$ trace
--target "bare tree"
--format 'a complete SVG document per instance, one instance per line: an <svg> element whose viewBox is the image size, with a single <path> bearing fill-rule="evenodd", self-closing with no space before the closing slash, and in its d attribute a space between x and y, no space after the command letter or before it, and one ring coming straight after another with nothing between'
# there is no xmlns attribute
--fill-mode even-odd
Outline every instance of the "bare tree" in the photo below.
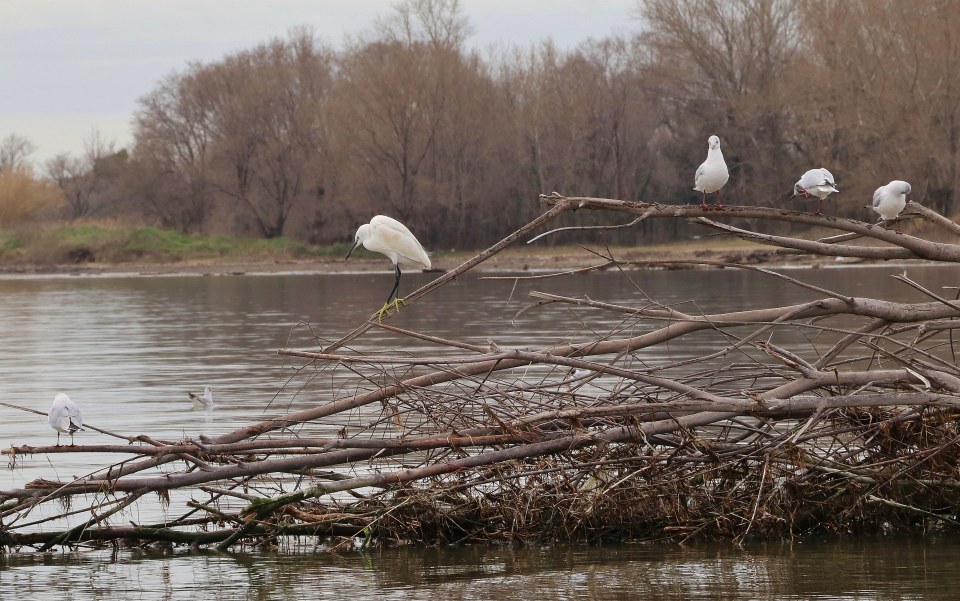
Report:
<svg viewBox="0 0 960 601"><path fill-rule="evenodd" d="M367 181L366 196L404 221L418 224L422 218L418 186L420 171L434 142L438 127L445 86L436 80L439 73L432 69L421 53L394 43L375 42L351 51L343 60L337 90L336 123L342 126L336 140L355 162L358 183Z"/></svg>
<svg viewBox="0 0 960 601"><path fill-rule="evenodd" d="M631 44L622 39L610 39L599 42L589 42L571 51L560 51L551 41L526 49L517 48L499 57L498 84L510 125L509 134L515 158L514 185L526 195L556 190L622 198L636 198L649 192L651 176L656 167L655 156L649 150L656 123L657 107L647 99L645 86L639 75L640 64ZM581 214L575 219L582 224L593 219ZM630 236L642 235L651 240L648 231Z"/></svg>
<svg viewBox="0 0 960 601"><path fill-rule="evenodd" d="M515 224L512 215L517 212L506 204L507 177L503 169L504 132L506 123L499 94L488 70L478 56L450 53L446 55L452 80L432 150L428 155L426 170L427 179L421 187L423 202L427 205L429 217L424 222L434 233L428 238L436 243L452 244L457 247L471 247L484 242L491 232L499 233Z"/></svg>
<svg viewBox="0 0 960 601"><path fill-rule="evenodd" d="M479 63L465 54L461 46L470 30L457 2L441 0L414 0L397 5L395 14L379 23L376 37L354 41L341 58L334 103L332 108L335 142L349 158L340 163L345 175L345 184L352 187L373 209L387 211L406 221L428 230L444 221L446 212L452 208L446 197L457 192L437 182L438 170L446 170L447 153L439 148L439 139L444 131L449 134L468 114L462 109L467 99L456 88L470 79L479 95L484 84L477 82ZM455 163L459 160L460 167L452 170L462 176L466 173L465 154L449 158Z"/></svg>
<svg viewBox="0 0 960 601"><path fill-rule="evenodd" d="M318 46L310 30L297 30L286 40L276 40L247 52L241 52L212 67L219 93L214 115L216 132L215 159L220 172L214 181L218 189L245 209L262 236L270 238L283 235L287 220L297 204L317 197L322 181L321 165L326 143L325 101L331 84L331 56L328 50Z"/></svg>
<svg viewBox="0 0 960 601"><path fill-rule="evenodd" d="M98 130L93 130L83 141L83 154L79 157L73 157L68 154L60 154L47 161L46 170L48 175L64 194L69 218L74 219L92 215L102 210L109 200L107 190L112 181L117 179L119 174L107 164L107 158L116 154L113 142L106 141Z"/></svg>
<svg viewBox="0 0 960 601"><path fill-rule="evenodd" d="M699 162L708 136L717 133L723 141L726 160L732 171L728 194L751 204L764 203L791 184L795 167L784 160L789 139L791 119L788 81L799 43L797 7L787 0L642 0L639 11L648 26L641 39L647 58L643 71L648 92L659 101L661 119L665 126L659 139L659 151L666 154L675 168L692 174Z"/></svg>
<svg viewBox="0 0 960 601"><path fill-rule="evenodd" d="M427 43L432 49L447 49L460 48L469 36L473 33L473 29L462 9L460 0L405 0L393 5L393 11L388 17L377 19L376 27L379 37L385 41L396 42L406 46L410 46L421 43Z"/></svg>
<svg viewBox="0 0 960 601"><path fill-rule="evenodd" d="M184 231L200 227L211 213L216 194L227 200L225 212L249 224L263 237L282 236L294 207L319 196L326 134L324 104L331 80L331 52L318 45L309 29L292 31L288 39L277 39L209 65L193 64L186 73L169 77L159 89L141 100L141 110L137 113L135 158L144 170L150 163L157 167L141 197L164 222L177 223Z"/></svg>
<svg viewBox="0 0 960 601"><path fill-rule="evenodd" d="M17 168L26 165L29 155L36 151L36 146L26 138L20 136L15 133L11 133L0 141L0 170Z"/></svg>
<svg viewBox="0 0 960 601"><path fill-rule="evenodd" d="M960 67L960 3L948 1L913 4L883 0L855 0L848 2L829 0L810 0L800 3L806 24L815 19L818 25L804 30L805 59L794 79L797 91L797 117L796 146L807 156L828 157L843 166L837 178L844 176L848 190L867 200L876 187L898 177L912 182L914 194L947 215L957 212L960 192L960 91L954 75Z"/></svg>
<svg viewBox="0 0 960 601"><path fill-rule="evenodd" d="M167 77L155 91L140 99L140 108L135 115L133 163L135 193L147 214L157 217L165 226L174 227L185 233L202 229L212 211L214 194L211 169L214 128L214 92L209 71L204 67L194 63L186 73Z"/></svg>

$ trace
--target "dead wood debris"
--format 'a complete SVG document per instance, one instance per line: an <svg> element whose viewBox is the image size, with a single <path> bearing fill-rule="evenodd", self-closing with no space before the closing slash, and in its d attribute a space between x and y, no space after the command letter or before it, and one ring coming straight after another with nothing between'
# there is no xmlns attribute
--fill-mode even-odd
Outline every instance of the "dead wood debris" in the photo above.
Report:
<svg viewBox="0 0 960 601"><path fill-rule="evenodd" d="M582 298L537 294L528 312L559 304L575 313L584 334L569 344L537 350L502 347L492 331L488 344L451 340L370 321L320 350L280 349L314 370L348 369L357 375L356 393L318 400L312 409L272 417L211 440L162 441L146 436L125 437L124 444L4 449L13 463L26 454L81 452L128 453L130 458L69 482L38 478L21 489L0 491L0 546L13 550L107 543L271 547L292 536L365 544L441 544L473 542L733 539L835 533L956 531L960 525L960 427L960 377L952 333L960 313L954 300L901 276L924 300L907 304L880 299L847 297L786 276L742 264L762 262L765 250L712 266L754 270L822 296L813 302L707 315L660 304L655 294L638 289L637 303L622 307ZM772 209L729 207L725 211L551 195L540 199L551 208L539 219L406 298L413 303L567 210L590 209L648 218L687 218L761 244L817 254L960 261L960 246L931 242L864 223ZM807 241L751 232L719 223L726 216L807 223L848 232L834 240ZM421 355L342 352L346 344L373 327L432 346ZM183 515L161 524L129 524L124 509L154 495L169 504L172 490L192 497ZM310 438L300 429L333 416L350 418L338 437ZM623 269L640 262L599 252L601 269ZM686 340L704 340L700 355L674 355L673 347ZM952 230L941 216L926 210L913 212L934 225ZM618 324L602 331L591 324L594 317ZM833 242L870 238L870 247Z"/></svg>

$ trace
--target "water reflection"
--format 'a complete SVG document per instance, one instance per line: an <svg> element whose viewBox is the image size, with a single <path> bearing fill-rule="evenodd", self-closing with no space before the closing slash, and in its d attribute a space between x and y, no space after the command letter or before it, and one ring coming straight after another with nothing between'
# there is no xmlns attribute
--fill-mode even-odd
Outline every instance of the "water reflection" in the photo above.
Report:
<svg viewBox="0 0 960 601"><path fill-rule="evenodd" d="M149 598L154 599L237 599L350 598L358 601L388 599L633 599L685 600L706 599L917 599L952 598L960 582L956 564L960 546L956 540L874 539L866 540L822 540L744 545L647 545L559 546L514 549L501 547L401 549L364 554L354 551L223 554L160 550L0 556L0 594L35 599Z"/></svg>

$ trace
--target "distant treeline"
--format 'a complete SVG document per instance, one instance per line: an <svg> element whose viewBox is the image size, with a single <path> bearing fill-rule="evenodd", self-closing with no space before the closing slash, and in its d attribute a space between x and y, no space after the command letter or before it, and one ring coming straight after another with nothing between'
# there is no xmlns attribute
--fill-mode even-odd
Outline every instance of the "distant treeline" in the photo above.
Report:
<svg viewBox="0 0 960 601"><path fill-rule="evenodd" d="M26 166L31 144L11 133L0 146L0 226L66 206L66 217L120 217L184 231L273 237L285 235L316 243L344 241L376 212L407 222L429 249L480 247L538 214L537 194L548 192L670 203L699 202L692 188L694 171L706 155L708 135L718 134L731 174L723 199L734 204L774 205L810 167L828 167L842 192L829 198L826 213L874 219L864 208L876 187L898 178L912 183L914 199L948 215L957 213L960 162L960 0L637 0L634 37L594 40L562 52L550 41L480 52L466 48L471 28L457 0L406 0L367 32L334 51L305 28L211 63L195 63L159 82L135 112L133 147L118 152L93 134L82 157L60 156L35 171ZM664 241L678 236L672 223L645 223L605 234L616 243ZM603 221L603 215L578 215L581 223ZM4 198L13 189L19 202Z"/></svg>

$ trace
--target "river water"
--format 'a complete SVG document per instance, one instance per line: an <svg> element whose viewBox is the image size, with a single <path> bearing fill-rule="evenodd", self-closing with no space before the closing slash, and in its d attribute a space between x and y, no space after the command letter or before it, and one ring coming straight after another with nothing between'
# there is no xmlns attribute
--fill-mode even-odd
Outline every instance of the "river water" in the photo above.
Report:
<svg viewBox="0 0 960 601"><path fill-rule="evenodd" d="M265 417L303 409L347 393L357 385L348 369L306 377L300 362L276 355L278 347L316 347L316 339L334 340L364 320L380 304L392 285L392 273L365 274L172 277L9 277L0 279L0 401L46 412L56 391L66 392L82 407L85 421L110 431L166 438L224 433ZM699 599L736 597L761 599L812 598L867 599L955 598L960 550L958 540L806 541L753 547L637 545L599 547L411 549L365 554L353 549L229 555L167 551L87 552L0 557L0 598L94 598L97 591L125 592L119 598L294 598L309 593L366 599L403 598L509 599L534 597ZM502 347L543 347L618 328L617 316L553 305L516 316L534 290L636 306L647 298L693 313L793 304L821 296L761 274L729 270L610 272L543 280L480 280L469 275L406 308L392 324L480 345L492 339ZM902 272L934 291L960 284L955 267L888 266L790 270L783 273L846 294L925 302L930 299L889 277ZM69 454L22 458L0 473L0 489L18 488L35 478L65 479L94 470L104 457ZM0 406L0 445L48 445L57 440L45 417ZM427 344L372 330L351 345L360 350L388 347L414 350ZM695 348L670 344L671 361L724 346L723 338L697 339ZM185 392L201 393L206 384L213 388L217 407L211 412L195 411ZM431 274L404 274L402 293L429 281ZM333 416L312 434L333 435L342 425ZM77 443L113 442L89 431L77 434ZM168 512L178 516L184 509L175 497ZM126 516L139 523L155 520L157 515Z"/></svg>

